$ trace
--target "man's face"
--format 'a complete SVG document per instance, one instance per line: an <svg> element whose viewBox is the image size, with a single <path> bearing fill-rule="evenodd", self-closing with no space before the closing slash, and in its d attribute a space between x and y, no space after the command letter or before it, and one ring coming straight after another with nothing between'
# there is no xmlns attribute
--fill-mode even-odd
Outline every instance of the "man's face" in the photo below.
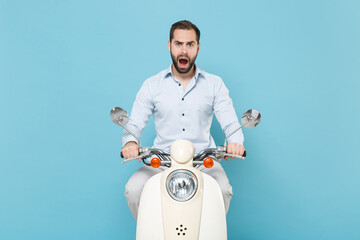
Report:
<svg viewBox="0 0 360 240"><path fill-rule="evenodd" d="M181 74L186 74L191 70L194 65L200 46L196 39L196 34L195 30L176 29L174 32L172 41L168 43L168 47L172 58L173 64L176 70Z"/></svg>

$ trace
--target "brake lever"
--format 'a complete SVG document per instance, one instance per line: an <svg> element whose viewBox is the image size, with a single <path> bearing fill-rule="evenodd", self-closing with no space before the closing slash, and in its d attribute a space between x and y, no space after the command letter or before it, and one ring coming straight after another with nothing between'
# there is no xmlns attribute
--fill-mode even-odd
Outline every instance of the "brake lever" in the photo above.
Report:
<svg viewBox="0 0 360 240"><path fill-rule="evenodd" d="M242 159L245 159L246 154L245 156L243 156L232 154L225 153L224 156L225 157L230 157Z"/></svg>
<svg viewBox="0 0 360 240"><path fill-rule="evenodd" d="M139 156L132 158L127 159L121 162L121 164L123 164L134 160L142 158L142 157L140 154Z"/></svg>
<svg viewBox="0 0 360 240"><path fill-rule="evenodd" d="M148 157L150 153L151 152L147 151L143 153L136 157L132 158L126 159L120 163L122 164L138 159L143 159Z"/></svg>

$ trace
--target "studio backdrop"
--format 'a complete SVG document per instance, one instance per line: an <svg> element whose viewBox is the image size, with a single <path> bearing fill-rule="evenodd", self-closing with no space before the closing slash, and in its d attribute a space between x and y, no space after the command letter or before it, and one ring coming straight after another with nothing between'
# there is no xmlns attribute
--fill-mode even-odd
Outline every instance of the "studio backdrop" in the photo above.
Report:
<svg viewBox="0 0 360 240"><path fill-rule="evenodd" d="M171 60L167 45L170 27L174 22L185 19L195 22L201 32L201 47L196 64L203 70L221 76L228 89L238 116L250 108L261 111L262 121L256 129L244 130L247 158L222 161L234 192L227 218L229 239L274 240L286 239L301 240L307 239L346 240L360 240L360 179L359 146L360 90L360 2L355 0L249 1L204 1L144 1L122 0L88 1L0 0L0 240L66 240L77 239L96 240L135 239L136 223L128 209L124 193L125 185L131 174L142 165L136 161L122 166L120 157L122 129L113 124L109 115L112 107L119 106L130 112L136 95L144 80L170 66ZM143 145L151 146L155 136L154 124L151 118L141 137ZM216 143L221 145L225 137L215 117L211 131Z"/></svg>

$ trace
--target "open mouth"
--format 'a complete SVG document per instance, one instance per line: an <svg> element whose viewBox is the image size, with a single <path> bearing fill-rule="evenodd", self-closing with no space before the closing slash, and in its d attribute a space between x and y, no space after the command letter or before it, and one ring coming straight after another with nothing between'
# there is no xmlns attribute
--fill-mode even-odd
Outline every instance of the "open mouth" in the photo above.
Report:
<svg viewBox="0 0 360 240"><path fill-rule="evenodd" d="M187 65L189 61L186 57L180 57L178 61L180 69L181 68L186 68Z"/></svg>

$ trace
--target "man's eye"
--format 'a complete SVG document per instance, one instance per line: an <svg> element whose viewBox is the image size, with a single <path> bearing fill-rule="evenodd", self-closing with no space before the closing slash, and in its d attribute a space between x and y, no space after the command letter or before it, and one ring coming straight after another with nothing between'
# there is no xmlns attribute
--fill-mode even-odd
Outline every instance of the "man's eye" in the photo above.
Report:
<svg viewBox="0 0 360 240"><path fill-rule="evenodd" d="M191 47L195 44L192 43L189 43L188 46Z"/></svg>
<svg viewBox="0 0 360 240"><path fill-rule="evenodd" d="M174 44L177 46L180 46L182 44L178 42Z"/></svg>

